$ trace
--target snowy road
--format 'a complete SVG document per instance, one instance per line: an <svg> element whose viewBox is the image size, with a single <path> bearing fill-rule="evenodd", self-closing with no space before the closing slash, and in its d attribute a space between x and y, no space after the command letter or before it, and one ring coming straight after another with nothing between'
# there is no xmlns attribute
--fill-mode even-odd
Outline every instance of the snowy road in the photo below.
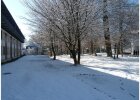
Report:
<svg viewBox="0 0 140 100"><path fill-rule="evenodd" d="M81 65L81 66L74 67L71 63L66 62L59 60L54 61L49 58L50 57L38 55L40 56L34 56L30 55L32 56L25 56L14 62L3 65L2 66L2 83L1 81L2 89L2 100L138 100L138 82L109 74L97 71Z"/></svg>

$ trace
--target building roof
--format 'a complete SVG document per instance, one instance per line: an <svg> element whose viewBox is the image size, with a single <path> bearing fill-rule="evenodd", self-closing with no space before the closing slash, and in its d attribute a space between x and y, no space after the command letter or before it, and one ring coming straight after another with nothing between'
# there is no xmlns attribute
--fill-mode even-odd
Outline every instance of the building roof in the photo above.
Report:
<svg viewBox="0 0 140 100"><path fill-rule="evenodd" d="M5 5L3 1L1 1L1 28L8 32L10 34L21 42L24 43L25 36L24 38L24 36L20 30L12 16Z"/></svg>

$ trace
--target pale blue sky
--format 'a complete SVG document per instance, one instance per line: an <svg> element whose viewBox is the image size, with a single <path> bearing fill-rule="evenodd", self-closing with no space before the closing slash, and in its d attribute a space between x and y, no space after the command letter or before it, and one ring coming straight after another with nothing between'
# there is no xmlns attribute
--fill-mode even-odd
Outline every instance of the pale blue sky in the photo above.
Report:
<svg viewBox="0 0 140 100"><path fill-rule="evenodd" d="M22 3L23 0L3 0L8 9L15 20L17 24L21 30L27 40L29 40L29 34L30 36L32 32L31 31L29 28L29 26L27 25L25 20L21 18L23 17L27 17L27 13L28 11L26 7L24 7L24 5ZM138 0L130 0L133 1L138 2Z"/></svg>
<svg viewBox="0 0 140 100"><path fill-rule="evenodd" d="M27 13L28 11L21 2L23 1L21 0L3 0L5 4L12 16L16 22L18 26L27 40L29 40L29 36L31 33L31 32L28 27L29 27L26 23L26 21L21 17L27 17Z"/></svg>

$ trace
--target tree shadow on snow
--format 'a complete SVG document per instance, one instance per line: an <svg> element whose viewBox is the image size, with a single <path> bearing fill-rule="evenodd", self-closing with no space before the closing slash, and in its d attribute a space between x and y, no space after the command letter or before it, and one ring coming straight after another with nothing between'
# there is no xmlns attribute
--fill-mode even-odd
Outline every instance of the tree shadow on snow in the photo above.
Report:
<svg viewBox="0 0 140 100"><path fill-rule="evenodd" d="M97 91L102 93L106 95L112 99L114 100L118 100L120 96L120 99L120 100L124 100L125 98L123 97L125 94L125 97L128 96L134 100L138 100L139 87L139 83L136 81L125 78L124 78L110 74L102 72L92 69L90 69L90 67L94 67L96 66L92 66L80 65L75 66L71 63L59 60L50 60L51 65L56 67L58 71L68 72L67 74L71 73L73 77L74 77L79 80L80 80L86 84L88 84L94 89ZM118 70L126 72L126 74L131 74L134 72L129 72L129 70L125 69L109 68L102 67L100 66L99 68L104 69L111 71ZM109 89L109 88L111 89L109 84L113 84L111 85L115 87L113 87L115 92L116 94L115 94L110 95L110 93L105 90L104 91L104 86ZM117 99L115 95L117 94L118 96L118 98ZM99 67L97 65L96 67L97 69ZM116 92L119 91L119 93ZM121 96L119 95L122 95L122 98ZM47 65L46 66L47 68ZM98 88L99 87L101 88Z"/></svg>

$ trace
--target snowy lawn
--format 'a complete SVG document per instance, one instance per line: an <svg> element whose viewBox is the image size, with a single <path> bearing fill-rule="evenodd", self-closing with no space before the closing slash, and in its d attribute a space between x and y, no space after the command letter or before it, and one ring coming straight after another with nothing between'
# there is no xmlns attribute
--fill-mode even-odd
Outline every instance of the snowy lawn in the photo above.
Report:
<svg viewBox="0 0 140 100"><path fill-rule="evenodd" d="M111 59L104 57L95 57L87 55L82 57L84 58L81 60L83 64L76 67L71 64L72 60L67 56L66 55L58 57L58 60L54 61L49 58L50 57L40 55L36 56L26 56L14 62L3 65L2 66L2 77L1 87L2 93L2 100L138 100L138 58L122 58L116 61L114 61L110 58Z"/></svg>
<svg viewBox="0 0 140 100"><path fill-rule="evenodd" d="M117 76L118 76L132 80L139 81L139 58L137 57L133 57L125 56L123 57L119 56L119 59L113 59L109 57L105 57L107 56L103 53L103 54L98 53L99 56L85 55L84 54L81 58L81 64L83 65L87 65L83 67L87 67L91 69L97 70L102 72L111 74ZM64 55L56 57L60 60L67 62L73 63L73 61L74 60L70 59L69 55Z"/></svg>

